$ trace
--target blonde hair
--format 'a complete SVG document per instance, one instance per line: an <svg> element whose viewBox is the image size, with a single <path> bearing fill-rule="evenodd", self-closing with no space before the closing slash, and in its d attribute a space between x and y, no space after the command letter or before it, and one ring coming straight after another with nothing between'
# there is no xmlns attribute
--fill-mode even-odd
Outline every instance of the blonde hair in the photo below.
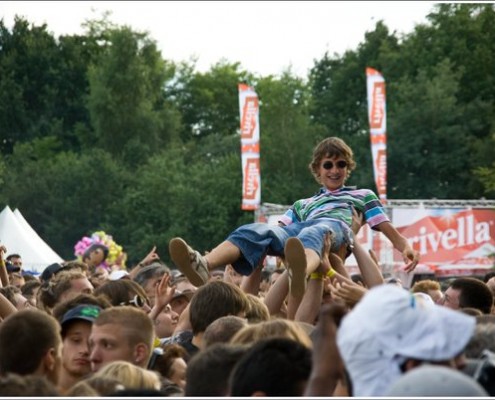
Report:
<svg viewBox="0 0 495 400"><path fill-rule="evenodd" d="M140 343L144 343L148 347L150 355L153 348L154 338L154 328L152 320L149 317L143 310L130 306L113 306L102 311L94 322L94 325L99 326L110 324L120 325L125 332L131 346L135 346Z"/></svg>
<svg viewBox="0 0 495 400"><path fill-rule="evenodd" d="M309 336L302 327L293 321L282 319L273 319L269 321L265 321L255 324L246 326L236 333L231 340L230 343L235 344L253 344L258 341L267 338L285 338L294 340L311 349L312 347L312 342Z"/></svg>
<svg viewBox="0 0 495 400"><path fill-rule="evenodd" d="M247 312L245 316L249 323L253 323L265 321L270 321L270 315L269 310L265 303L258 297L248 292L246 295L249 302L249 307Z"/></svg>
<svg viewBox="0 0 495 400"><path fill-rule="evenodd" d="M418 281L413 285L412 290L411 288L412 293L420 293L418 292L429 294L428 291L431 290L441 290L441 287L438 281L430 280L431 279L427 279L419 281Z"/></svg>
<svg viewBox="0 0 495 400"><path fill-rule="evenodd" d="M161 381L158 373L154 371L144 369L129 362L125 361L115 361L106 365L101 369L95 373L95 377L111 378L116 379L125 386L126 389L145 389L160 390L161 386Z"/></svg>

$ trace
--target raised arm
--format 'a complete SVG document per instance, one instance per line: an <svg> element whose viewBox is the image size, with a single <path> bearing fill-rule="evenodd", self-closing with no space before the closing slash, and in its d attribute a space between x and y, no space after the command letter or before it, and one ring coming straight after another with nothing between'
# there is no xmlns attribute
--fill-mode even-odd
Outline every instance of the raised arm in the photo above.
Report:
<svg viewBox="0 0 495 400"><path fill-rule="evenodd" d="M5 263L4 256L7 251L6 247L5 246L0 244L0 278L1 282L0 283L0 287L3 287L9 285L9 280L7 271Z"/></svg>
<svg viewBox="0 0 495 400"><path fill-rule="evenodd" d="M404 269L405 272L409 272L413 271L419 261L419 252L413 249L405 237L399 233L395 227L389 222L382 222L376 226L378 230L384 234L391 242L393 244L394 248L401 252L406 266Z"/></svg>

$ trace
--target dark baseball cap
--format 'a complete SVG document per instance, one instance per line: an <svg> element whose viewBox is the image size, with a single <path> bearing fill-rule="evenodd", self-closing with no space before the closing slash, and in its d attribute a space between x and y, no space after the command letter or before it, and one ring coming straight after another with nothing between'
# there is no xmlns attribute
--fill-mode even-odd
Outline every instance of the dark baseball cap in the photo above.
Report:
<svg viewBox="0 0 495 400"><path fill-rule="evenodd" d="M53 263L53 264L48 265L43 271L40 276L41 281L49 281L53 275L60 271L63 267L61 264L57 263Z"/></svg>
<svg viewBox="0 0 495 400"><path fill-rule="evenodd" d="M63 329L64 325L69 322L75 320L81 320L88 321L93 323L99 315L102 310L99 306L87 304L82 304L73 308L66 312L62 318L61 323L60 323Z"/></svg>

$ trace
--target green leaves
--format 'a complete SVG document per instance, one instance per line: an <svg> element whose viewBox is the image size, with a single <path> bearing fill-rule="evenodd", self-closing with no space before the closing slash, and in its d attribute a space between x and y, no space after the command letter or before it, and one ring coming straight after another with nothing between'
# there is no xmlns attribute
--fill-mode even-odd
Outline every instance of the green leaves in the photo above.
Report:
<svg viewBox="0 0 495 400"><path fill-rule="evenodd" d="M370 66L380 70L386 79L388 140L388 197L393 199L444 198L471 199L495 196L495 165L493 161L495 78L495 14L493 4L477 4L438 4L432 9L428 24L418 25L413 32L399 37L380 21L357 48L341 54L324 54L316 61L307 79L295 76L289 69L278 76L259 77L245 70L239 63L221 60L205 72L197 72L193 61L176 65L161 54L149 34L111 23L108 13L99 20L87 21L85 35L53 37L46 25L36 26L18 17L11 31L0 21L0 195L0 202L20 208L30 223L53 248L67 259L73 258L73 246L84 235L101 229L113 235L129 254L129 264L139 260L156 244L161 258L168 260L167 242L174 236L183 236L200 251L210 250L238 225L254 221L254 213L241 211L241 176L238 83L243 81L255 87L260 100L261 201L291 205L296 199L312 195L319 188L308 168L314 145L326 136L340 136L353 148L358 165L348 184L374 189L367 111L365 67Z"/></svg>

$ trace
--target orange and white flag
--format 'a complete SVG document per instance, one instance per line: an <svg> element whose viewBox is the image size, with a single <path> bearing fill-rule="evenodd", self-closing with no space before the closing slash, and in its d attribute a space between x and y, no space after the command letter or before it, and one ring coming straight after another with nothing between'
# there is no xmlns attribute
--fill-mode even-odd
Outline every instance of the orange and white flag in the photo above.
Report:
<svg viewBox="0 0 495 400"><path fill-rule="evenodd" d="M385 81L382 75L376 70L370 67L366 68L367 82L368 116L370 131L370 136L373 166L373 171L379 199L386 204L387 196L387 168L386 145L386 102Z"/></svg>
<svg viewBox="0 0 495 400"><path fill-rule="evenodd" d="M260 166L260 157L259 140L260 136L259 121L259 104L258 97L253 88L245 84L238 84L239 95L240 117L241 149L242 171L243 180L242 195L242 210L255 210L260 207L261 197Z"/></svg>

